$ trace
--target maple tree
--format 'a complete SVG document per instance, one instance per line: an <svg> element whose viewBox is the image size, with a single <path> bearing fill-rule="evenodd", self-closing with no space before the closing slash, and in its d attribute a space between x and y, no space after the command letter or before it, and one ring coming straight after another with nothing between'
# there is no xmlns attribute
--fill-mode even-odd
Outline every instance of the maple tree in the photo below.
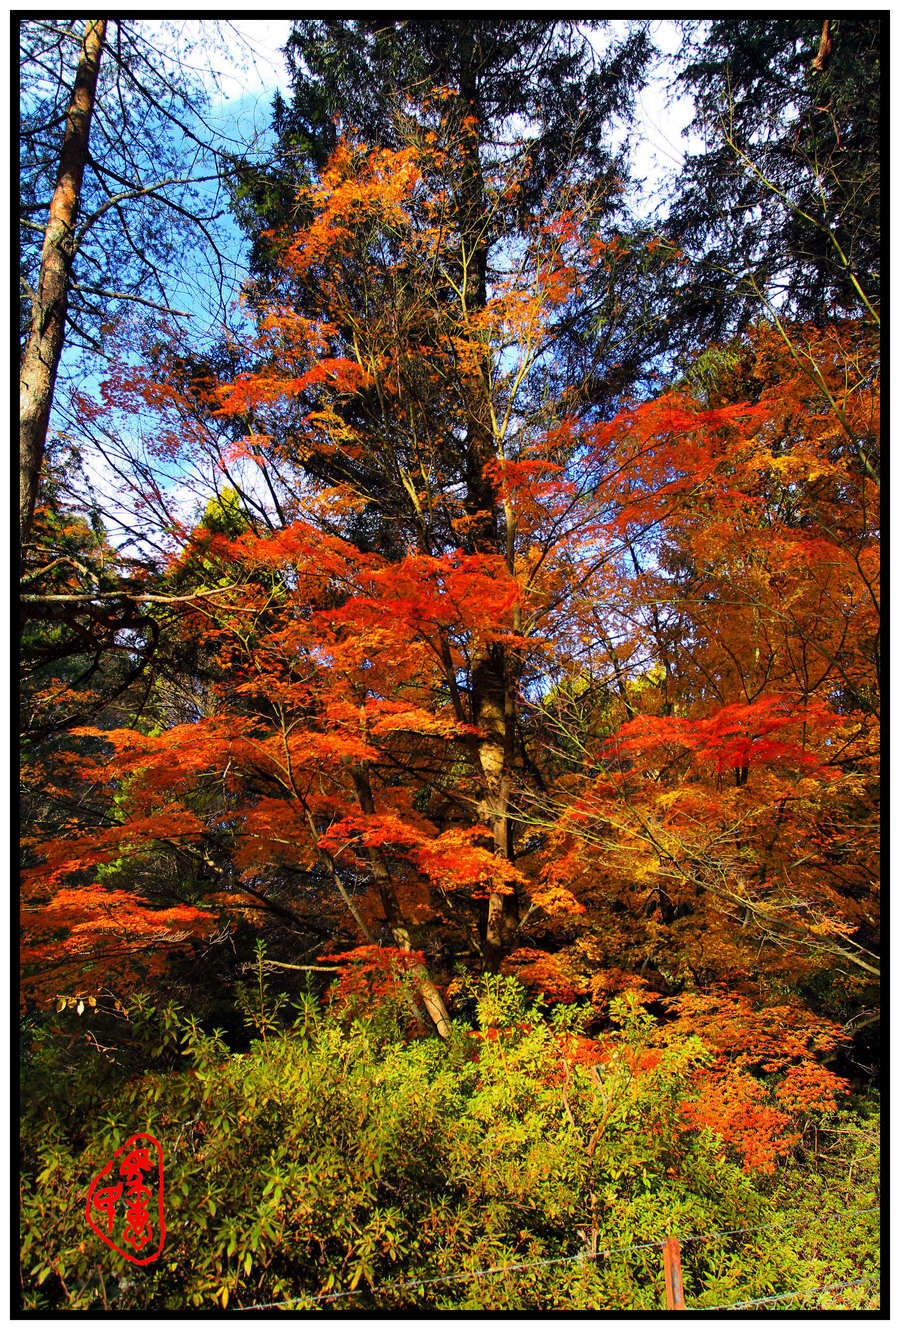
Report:
<svg viewBox="0 0 900 1330"><path fill-rule="evenodd" d="M534 382L553 342L555 313L567 302L582 266L601 261L605 246L588 231L593 201L588 190L574 189L557 216L537 226L487 300L483 272L474 291L463 229L458 249L440 244L454 206L444 179L461 160L465 174L473 123L433 111L438 130L424 132L422 145L388 153L342 143L309 200L318 215L309 228L283 246L285 284L312 282L322 310L317 321L295 314L289 304L272 304L261 319L253 369L217 392L218 412L243 419L249 406L263 424L234 446L248 457L277 448L289 422L296 431L289 446L336 464L343 483L313 495L307 504L318 525L299 520L262 543L248 539L224 553L225 561L289 570L293 596L266 585L257 613L266 621L281 609L287 620L281 631L253 632L253 672L275 691L311 625L292 624L298 592L307 584L314 599L325 592L320 573L326 567L348 603L331 612L326 638L302 645L349 667L332 671L335 702L323 712L342 726L330 750L342 769L350 761L359 818L368 819L367 858L384 895L389 877L370 825L378 816L365 763L371 759L369 716L345 739L350 699L363 708L372 694L386 706L399 681L428 664L438 672L437 692L448 714L413 708L407 729L465 736L476 787L466 796L477 812L473 825L441 833L457 861L456 874L484 887L478 943L488 965L496 966L518 923L510 796L517 762L515 718L519 680L541 610L539 585L554 567L555 522L589 540L591 519L577 514L579 499L556 460L576 447L571 419L546 429L547 405L534 399ZM342 513L374 503L411 549L401 561L380 566L337 537L324 544L321 534ZM516 191L516 163L492 184L494 209ZM370 665L376 647L389 656L391 688ZM408 825L388 839L416 846L422 835ZM523 591L537 611L523 635ZM311 393L315 408L297 419L296 403ZM195 755L202 752L195 726L183 732ZM431 271L440 283L416 287L412 279ZM298 799L289 757L285 777L291 799ZM315 816L306 804L294 813L305 827ZM240 590L245 615L254 612L244 584ZM382 288L375 315L369 287ZM231 677L248 667L231 656ZM208 540L203 557L211 559L217 543ZM383 640L389 622L397 641ZM436 106L453 95L441 89ZM332 855L324 841L316 855Z"/></svg>
<svg viewBox="0 0 900 1330"><path fill-rule="evenodd" d="M275 919L326 967L338 966L335 1002L371 1004L399 986L413 1015L451 1037L452 960L468 953L484 971L504 970L558 1003L587 999L599 1013L625 991L668 1012L659 1043L704 1040L680 1128L710 1127L752 1168L768 1170L791 1148L796 1113L830 1106L845 1083L824 1065L843 1044L838 1014L870 994L877 971L876 901L869 845L877 739L877 346L869 322L757 326L729 346L707 348L672 389L606 416L559 372L572 312L618 271L623 243L610 229L602 187L570 174L530 220L505 224L530 179L527 146L484 162L475 103L461 87L441 86L405 117L402 144L373 147L347 131L297 200L305 225L271 233L265 284L247 289L248 324L215 364L154 346L148 365L124 368L83 416L100 430L138 408L157 413L156 451L172 460L211 457L244 477L257 466L277 509L277 522L229 488L192 531L171 521L165 574L134 571L131 602L146 605L147 632L165 636L167 663L154 660L147 720L72 726L51 757L54 808L65 809L64 789L91 794L29 841L25 918L31 996L90 995L113 964L154 980L174 946L200 947L221 919L262 929ZM660 243L653 262L679 269L684 256ZM818 985L828 1011L815 1014L806 998ZM631 1072L653 1073L653 1050Z"/></svg>
<svg viewBox="0 0 900 1330"><path fill-rule="evenodd" d="M308 198L309 226L280 240L284 295L261 308L249 368L225 385L197 379L187 386L216 416L254 426L230 445L231 458L296 459L328 483L295 492L280 532L229 536L202 525L185 544L169 575L181 584L201 576L200 594L174 631L215 657L208 714L154 735L106 731L115 781L127 780L129 837L135 849L163 840L193 848L224 832L233 873L214 903L246 902L262 867L278 863L315 875L366 946L387 935L410 954L417 927L467 936L490 969L515 952L523 922L542 916L581 932L581 958L655 969L671 982L703 973L702 949L720 949L709 975L734 983L760 930L742 944L731 917L739 907L767 926L799 901L789 872L778 879L778 854L797 837L797 816L821 815L836 725L861 753L852 713L835 705L830 680L859 690L868 666L848 653L847 637L864 649L874 630L864 590L871 538L860 526L860 449L834 454L833 410L823 416L822 435L783 442L821 391L771 333L755 339L757 377L775 382L749 402L720 386L716 403L673 392L604 421L555 409L537 390L562 310L615 246L596 234L591 191L575 186L471 307L465 237L447 244L452 181L474 126L439 111L452 92L435 95L434 128L397 152L341 142ZM604 743L582 742L575 771L559 780L550 803L534 744L548 715L542 678L585 666L608 670L625 712ZM819 891L803 904L805 931L793 950L818 936L861 959L851 892ZM121 833L103 829L60 841L51 884L116 852ZM830 642L819 631L823 602L852 563L863 579L846 588L844 617L829 613ZM367 551L351 539L359 515L374 509L389 535ZM603 825L607 864L583 867L586 819ZM743 890L747 838L768 846L755 892ZM866 373L836 412L872 412L873 385ZM869 352L850 326L829 336L860 368ZM655 948L634 951L655 895L661 913ZM689 971L661 964L659 948L681 935ZM221 782L221 805L196 816L197 787ZM420 992L441 1028L446 1007L423 969ZM490 184L496 207L518 187L515 165ZM299 286L320 304L317 318L298 314L290 299ZM165 400L170 390L137 374L128 391ZM624 898L631 940L603 914ZM663 668L636 692L634 659ZM809 687L812 640L819 659L837 661ZM821 529L844 523L823 557ZM541 977L568 965L557 946ZM810 344L809 364L826 363L822 345ZM798 569L787 596L781 568ZM657 763L642 782L637 761ZM659 790L663 770L678 786Z"/></svg>
<svg viewBox="0 0 900 1330"><path fill-rule="evenodd" d="M632 637L633 651L651 644L644 690L623 708L615 742L598 744L581 731L581 750L599 770L595 787L576 809L578 818L605 820L617 866L641 847L643 892L654 882L676 913L692 914L686 903L699 890L730 903L729 910L781 935L794 965L813 943L824 966L837 957L858 976L877 976L877 895L872 891L878 731L877 472L868 449L877 448L877 345L870 329L848 325L811 336L810 353L832 385L804 374L777 333L760 329L746 345L734 376L742 391L754 386L764 415L762 428L727 442L724 472L714 484L700 482L667 529L651 567L635 550L631 597L646 634ZM621 756L619 768L601 759L604 752Z"/></svg>

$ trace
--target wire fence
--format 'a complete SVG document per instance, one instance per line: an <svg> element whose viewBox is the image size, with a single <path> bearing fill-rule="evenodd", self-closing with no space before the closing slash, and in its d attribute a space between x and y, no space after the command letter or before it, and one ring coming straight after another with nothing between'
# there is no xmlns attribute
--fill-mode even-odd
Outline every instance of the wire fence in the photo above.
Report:
<svg viewBox="0 0 900 1330"><path fill-rule="evenodd" d="M445 1285L500 1274L506 1274L544 1267L568 1265L585 1265L606 1256L666 1246L666 1239L609 1247L594 1253L583 1250L574 1255L498 1265L425 1278L411 1279L400 1282L317 1294L301 1293L282 1301L235 1306L234 1311L258 1311L292 1307L297 1303L330 1303L347 1298L407 1292L441 1284ZM821 1220L879 1213L880 1207L875 1206L814 1215L797 1221L784 1220L760 1225L688 1235L678 1240L682 1244L715 1238L782 1229L793 1229ZM737 1310L768 1305L799 1298L805 1299L827 1292L835 1292L861 1285L880 1282L880 1276L869 1276L845 1282L818 1286L811 1289L796 1290L753 1300L702 1308L697 1310Z"/></svg>
<svg viewBox="0 0 900 1330"><path fill-rule="evenodd" d="M595 1254L582 1251L575 1255L486 1267L442 1276L408 1280L400 1283L314 1295L310 1294L296 1295L284 1302L249 1305L235 1310L259 1310L290 1305L299 1300L321 1302L329 1302L348 1297L404 1291L439 1284L458 1282L495 1274L515 1272L540 1267L582 1263L594 1260L606 1255L663 1246L665 1241L648 1242L608 1248Z"/></svg>
<svg viewBox="0 0 900 1330"><path fill-rule="evenodd" d="M738 1310L770 1305L793 1299L801 1299L806 1300L812 1296L827 1292L835 1292L867 1284L880 1283L880 1276L870 1276L849 1281L819 1286L810 1290L797 1290L759 1299L709 1307L703 1307L702 1310Z"/></svg>

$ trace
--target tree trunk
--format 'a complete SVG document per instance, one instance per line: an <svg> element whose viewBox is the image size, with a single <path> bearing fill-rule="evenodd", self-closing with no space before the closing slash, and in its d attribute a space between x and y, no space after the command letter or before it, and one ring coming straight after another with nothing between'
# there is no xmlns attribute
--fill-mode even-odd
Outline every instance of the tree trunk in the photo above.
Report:
<svg viewBox="0 0 900 1330"><path fill-rule="evenodd" d="M381 852L375 847L369 847L367 853L373 876L377 884L387 924L396 946L407 953L413 950L408 924L403 915L394 887L389 868ZM411 973L419 994L440 1036L447 1039L450 1032L450 1017L440 993L432 981L424 965L418 964L412 968ZM367 814L375 813L374 800L365 765L353 765L351 772L358 801L363 812Z"/></svg>
<svg viewBox="0 0 900 1330"><path fill-rule="evenodd" d="M506 677L506 653L501 645L493 643L472 668L472 718L479 729L478 754L484 790L479 812L482 819L491 828L494 854L512 862L514 851L509 805L512 785L511 776L515 731L515 699ZM489 893L483 928L483 955L486 969L493 972L514 944L514 938L518 925L518 902L515 890Z"/></svg>
<svg viewBox="0 0 900 1330"><path fill-rule="evenodd" d="M509 811L515 728L515 695L505 648L499 643L487 643L471 665L471 716L479 731L478 758L484 791L479 814L491 829L495 854L510 860L514 857ZM513 535L509 513L506 532L502 531L496 495L484 472L485 463L494 459L496 450L489 408L490 377L486 354L479 370L472 377L468 387L465 479L470 546L475 553L502 554L511 563L508 541ZM460 196L458 202L458 224L469 258L464 288L465 314L486 307L488 247L484 234L483 220L486 207L477 133L462 136ZM482 922L482 951L486 970L496 971L502 958L511 949L518 924L518 902L515 892L490 892ZM466 24L460 39L460 104L462 114L478 125L480 117L473 30Z"/></svg>
<svg viewBox="0 0 900 1330"><path fill-rule="evenodd" d="M24 546L31 529L58 366L64 341L68 293L83 172L88 154L89 130L95 99L98 70L105 37L106 19L95 19L86 23L72 98L67 117L57 180L49 211L37 284L33 297L30 333L20 365L20 542Z"/></svg>

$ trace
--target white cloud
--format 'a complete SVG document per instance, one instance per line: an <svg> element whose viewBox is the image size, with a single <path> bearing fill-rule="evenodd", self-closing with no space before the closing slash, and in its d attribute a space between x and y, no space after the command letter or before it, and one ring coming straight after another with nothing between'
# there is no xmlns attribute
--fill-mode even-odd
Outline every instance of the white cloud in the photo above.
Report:
<svg viewBox="0 0 900 1330"><path fill-rule="evenodd" d="M637 182L644 182L641 196L637 203L637 211L642 214L649 212L661 193L682 166L686 152L699 150L702 144L695 136L685 133L694 115L693 98L679 90L675 82L675 68L671 58L679 51L682 40L681 24L668 19L661 19L650 24L651 38L662 59L638 97L635 128L627 133L632 169ZM625 39L634 25L634 19L613 20L598 32L585 25L580 29L600 56L611 44ZM612 141L622 143L626 141L626 132L621 127Z"/></svg>
<svg viewBox="0 0 900 1330"><path fill-rule="evenodd" d="M231 33L236 60L236 69L219 72L220 89L227 99L236 98L288 88L288 72L282 49L290 33L292 24L290 19L268 18L257 20L244 19L223 23L223 28Z"/></svg>
<svg viewBox="0 0 900 1330"><path fill-rule="evenodd" d="M148 37L152 36L177 61L189 68L207 89L214 107L287 87L289 74L281 51L291 31L291 20L275 18L230 20L211 17L164 23L146 18L141 25Z"/></svg>

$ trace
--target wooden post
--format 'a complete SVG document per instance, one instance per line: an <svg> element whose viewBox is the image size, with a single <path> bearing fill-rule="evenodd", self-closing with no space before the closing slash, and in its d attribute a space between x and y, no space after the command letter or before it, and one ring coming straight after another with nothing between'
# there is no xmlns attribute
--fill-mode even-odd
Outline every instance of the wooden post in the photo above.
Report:
<svg viewBox="0 0 900 1330"><path fill-rule="evenodd" d="M666 1290L666 1310L686 1310L683 1291L683 1282L680 1255L680 1245L676 1237L668 1237L663 1249L663 1256Z"/></svg>

